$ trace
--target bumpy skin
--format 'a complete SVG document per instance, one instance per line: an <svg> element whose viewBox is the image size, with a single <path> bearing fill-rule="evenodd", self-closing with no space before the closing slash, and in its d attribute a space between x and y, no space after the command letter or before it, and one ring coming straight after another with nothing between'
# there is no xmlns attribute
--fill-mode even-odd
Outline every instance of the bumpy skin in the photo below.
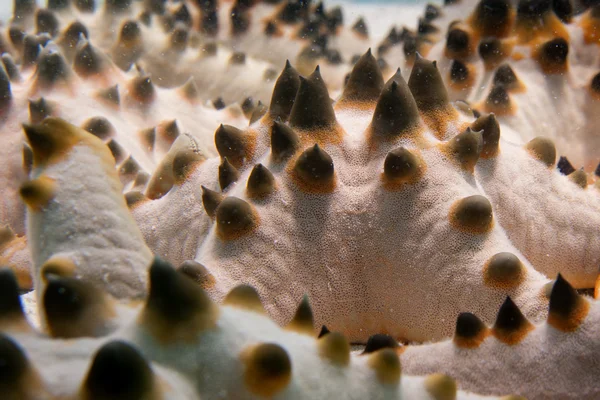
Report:
<svg viewBox="0 0 600 400"><path fill-rule="evenodd" d="M402 376L398 356L393 349L384 349L365 355L351 355L348 341L338 333L329 333L316 340L312 336L312 315L306 299L301 303L298 313L287 329L283 329L265 316L258 295L251 287L242 286L231 292L222 306L218 306L189 278L176 271L168 264L156 259L150 268L150 290L146 304L133 310L137 316L128 315L110 335L96 338L73 338L69 340L41 335L28 326L20 308L16 283L9 271L0 270L0 283L3 288L0 321L0 353L11 376L3 375L3 395L9 399L29 399L63 397L78 399L217 399L225 397L239 399L323 399L327 398L354 399L497 399L456 390L454 380L439 374L423 377ZM56 316L48 320L50 325L72 319L72 328L77 325L77 314L72 312L74 306L84 313L88 305L82 295L87 289L85 281L74 285L65 277L55 276L51 287L46 288L44 307ZM68 300L54 293L63 293L81 296Z"/></svg>
<svg viewBox="0 0 600 400"><path fill-rule="evenodd" d="M173 254L192 258L190 239L202 237L209 221L215 221L198 248L195 259L209 268L216 281L211 291L219 298L240 281L254 285L264 298L266 308L280 323L291 317L296 301L306 292L314 299L316 322L344 331L352 340L363 341L373 332L384 332L403 340L437 340L452 333L452 322L438 317L472 309L489 323L507 293L516 298L527 316L537 321L545 316L545 286L548 281L518 249L547 249L555 239L545 235L546 231L503 226L504 220L497 216L503 207L507 216L521 215L522 202L547 202L536 209L542 218L559 222L565 217L553 215L555 204L567 204L574 196L583 199L578 219L583 228L597 219L598 197L594 190L583 190L539 160L534 150L521 149L501 140L489 129L480 134L464 131L473 121L442 101L446 93L443 86L430 86L421 91L422 79L440 81L434 65L421 59L409 80L421 106L420 115L402 77L395 76L380 96L372 81L360 86L362 93L376 93L372 99L352 98L355 82L330 111L318 71L301 83L290 118L291 129L296 131L300 140L288 158L278 159L268 145L273 128L272 116L267 115L237 138L218 130L215 141L231 144L220 150L222 156L234 157L239 177L222 194L227 197L242 199L246 202L224 206L222 217L200 219L201 185L218 192L221 186L215 176L221 160L211 159L196 167L187 179L158 201L147 201L134 206L134 214L154 251L169 257L169 249L184 249ZM560 249L579 262L538 266L552 279L558 270L587 288L593 286L596 272L591 261L573 256L596 250L574 239ZM295 166L301 153L317 144L331 157L334 172L332 181L303 180ZM462 226L453 214L460 199L479 194L490 198L492 218L482 226ZM383 167L388 152L402 146L417 156L421 164L416 175L404 182L389 180ZM410 129L372 132L383 124L381 110L374 116L377 101L386 106L393 104L413 112ZM258 162L274 176L265 195L257 197L251 192L250 175ZM175 213L171 204L186 204L185 211L196 218L173 220L154 230L155 220L144 222L144 216ZM494 254L512 252L517 273L488 267ZM372 55L366 54L353 73L354 77L378 75ZM553 188L551 197L540 196L532 187L535 180L545 181ZM306 114L305 102L321 97L321 114ZM309 125L322 117L330 126L322 128ZM590 229L580 233L592 243L596 233ZM389 95L394 80L398 94L390 104ZM507 184L523 197L516 199L508 194ZM326 174L319 163L305 168ZM509 232L520 234L511 242ZM476 218L489 219L488 211ZM540 193L548 188L540 185Z"/></svg>
<svg viewBox="0 0 600 400"><path fill-rule="evenodd" d="M20 193L28 207L28 236L38 296L42 293L47 278L45 274L58 270L92 283L100 287L106 287L110 293L119 298L131 298L142 297L146 291L146 269L152 255L126 206L122 192L123 188L114 165L114 158L108 148L100 139L81 129L55 118L46 118L41 125L25 126L25 132L32 147L34 164L30 180L22 186Z"/></svg>
<svg viewBox="0 0 600 400"><path fill-rule="evenodd" d="M597 377L600 370L595 354L599 351L600 341L598 331L600 303L577 295L565 280L559 278L552 291L548 322L529 327L519 326L511 330L522 338L516 343L508 344L495 337L499 329L483 327L483 332L475 337L465 338L466 326L474 326L473 322L465 324L467 318L463 315L459 318L454 339L433 344L406 347L401 356L404 371L420 375L438 372L446 373L460 381L460 386L467 390L479 390L487 394L514 392L525 396L529 399L596 399L600 393ZM501 309L497 320L505 318ZM465 346L469 338L472 346Z"/></svg>
<svg viewBox="0 0 600 400"><path fill-rule="evenodd" d="M593 84L593 79L600 71L598 67L599 52L597 30L600 25L600 13L597 6L575 16L565 16L552 7L552 2L543 0L535 1L524 0L519 2L483 0L479 2L467 1L449 5L443 8L440 17L430 21L440 32L417 35L420 45L417 50L431 59L438 60L440 71L448 87L451 100L467 100L471 106L483 113L494 112L502 124L513 129L503 135L508 140L522 144L538 136L545 136L555 140L558 149L576 165L593 171L599 161L600 148L596 133L596 128L600 107L597 84ZM407 56L401 41L381 54L390 65L402 65L406 62L410 65L412 58ZM508 68L517 79L514 83L496 79L505 76Z"/></svg>

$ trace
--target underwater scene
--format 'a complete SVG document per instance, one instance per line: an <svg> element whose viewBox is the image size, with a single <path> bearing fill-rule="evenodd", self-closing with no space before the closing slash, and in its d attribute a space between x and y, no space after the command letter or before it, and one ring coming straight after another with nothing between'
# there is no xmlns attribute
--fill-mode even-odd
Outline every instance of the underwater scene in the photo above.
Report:
<svg viewBox="0 0 600 400"><path fill-rule="evenodd" d="M444 1L181 0L3 0L0 9L0 400L221 400L272 399L311 400L600 399L600 2L596 0L448 0Z"/></svg>

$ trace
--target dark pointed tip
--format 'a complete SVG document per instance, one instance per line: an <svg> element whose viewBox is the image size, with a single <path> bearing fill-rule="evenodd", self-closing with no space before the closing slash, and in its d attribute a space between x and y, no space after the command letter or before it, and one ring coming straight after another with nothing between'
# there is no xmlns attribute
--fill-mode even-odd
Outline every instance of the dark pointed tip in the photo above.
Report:
<svg viewBox="0 0 600 400"><path fill-rule="evenodd" d="M475 315L471 313L466 312L459 314L456 323L455 336L462 339L472 339L478 337L481 333L487 329L486 325Z"/></svg>
<svg viewBox="0 0 600 400"><path fill-rule="evenodd" d="M50 87L59 82L68 80L70 76L70 69L62 54L56 51L48 50L45 49L39 57L36 73L37 78L36 79L37 83L46 88Z"/></svg>
<svg viewBox="0 0 600 400"><path fill-rule="evenodd" d="M138 350L124 341L114 340L102 346L95 355L83 386L91 398L98 399L112 399L119 400L144 398L153 389L153 373L148 363Z"/></svg>
<svg viewBox="0 0 600 400"><path fill-rule="evenodd" d="M520 330L525 325L529 323L518 307L508 295L498 312L494 327L495 331L499 329L508 332L514 332Z"/></svg>
<svg viewBox="0 0 600 400"><path fill-rule="evenodd" d="M147 104L154 100L156 95L154 86L150 77L148 76L142 76L133 79L131 83L131 93L133 98L143 104Z"/></svg>
<svg viewBox="0 0 600 400"><path fill-rule="evenodd" d="M557 164L557 168L561 174L565 175L569 175L574 172L575 172L575 169L569 161L566 156L560 156L559 160Z"/></svg>
<svg viewBox="0 0 600 400"><path fill-rule="evenodd" d="M68 337L72 336L70 329L64 327L67 325L75 325L81 316L90 306L94 302L93 295L98 293L89 293L89 286L73 278L56 276L58 275L47 274L47 283L43 295L43 305L46 321L54 337Z"/></svg>
<svg viewBox="0 0 600 400"><path fill-rule="evenodd" d="M146 309L151 310L158 315L164 321L168 324L176 324L191 320L193 316L207 308L210 301L204 291L183 275L179 274L171 264L159 257L155 257L150 267L149 275L150 277L150 289L146 305Z"/></svg>
<svg viewBox="0 0 600 400"><path fill-rule="evenodd" d="M290 126L306 130L324 128L328 128L336 124L335 114L327 88L320 74L318 65L314 72L306 79L300 77L300 85L291 111L290 120Z"/></svg>
<svg viewBox="0 0 600 400"><path fill-rule="evenodd" d="M285 65L284 69L288 69L293 68L289 60L290 59L286 59Z"/></svg>
<svg viewBox="0 0 600 400"><path fill-rule="evenodd" d="M359 18L352 27L352 30L360 35L360 36L367 37L369 36L368 29L365 21L363 17L359 17Z"/></svg>
<svg viewBox="0 0 600 400"><path fill-rule="evenodd" d="M493 113L487 115L478 117L476 121L472 124L471 129L476 132L482 131L483 146L480 155L485 158L493 157L498 153L500 136L500 127L498 121Z"/></svg>
<svg viewBox="0 0 600 400"><path fill-rule="evenodd" d="M399 147L389 152L386 157L384 163L384 173L387 178L394 181L409 182L418 174L421 167L421 164L419 160L414 154L404 147Z"/></svg>
<svg viewBox="0 0 600 400"><path fill-rule="evenodd" d="M448 33L446 39L446 50L450 52L453 55L466 55L471 45L471 38L469 33L460 27L453 27Z"/></svg>
<svg viewBox="0 0 600 400"><path fill-rule="evenodd" d="M491 90L486 99L486 105L493 109L508 109L511 107L511 103L510 96L508 92L505 87L501 86L494 86Z"/></svg>
<svg viewBox="0 0 600 400"><path fill-rule="evenodd" d="M117 164L118 164L125 160L126 152L125 150L116 140L112 139L107 143L107 145Z"/></svg>
<svg viewBox="0 0 600 400"><path fill-rule="evenodd" d="M518 79L512 68L507 64L502 64L496 71L494 75L493 82L493 86L499 86L503 87L508 90L512 90L518 86Z"/></svg>
<svg viewBox="0 0 600 400"><path fill-rule="evenodd" d="M430 61L423 58L417 57L409 78L408 85L419 109L424 112L432 111L441 109L445 107L449 104L449 98L443 81L435 62Z"/></svg>
<svg viewBox="0 0 600 400"><path fill-rule="evenodd" d="M307 149L302 153L296 162L294 169L295 172L300 179L307 183L328 183L334 178L334 166L332 158L316 144L314 146Z"/></svg>
<svg viewBox="0 0 600 400"><path fill-rule="evenodd" d="M272 156L275 162L279 162L293 155L300 146L300 140L297 134L288 126L279 120L274 122L271 129L271 148Z"/></svg>
<svg viewBox="0 0 600 400"><path fill-rule="evenodd" d="M107 140L111 137L115 135L116 131L114 127L109 120L104 117L99 116L90 118L82 124L81 128L91 133L97 137L103 140Z"/></svg>
<svg viewBox="0 0 600 400"><path fill-rule="evenodd" d="M572 314L576 309L580 300L580 296L572 286L564 279L560 273L559 273L552 288L549 306L549 313L557 315L564 319L569 319Z"/></svg>
<svg viewBox="0 0 600 400"><path fill-rule="evenodd" d="M47 33L52 37L56 36L59 30L59 21L54 12L48 9L38 9L35 16L36 34Z"/></svg>
<svg viewBox="0 0 600 400"><path fill-rule="evenodd" d="M250 197L255 198L260 198L268 195L272 193L275 189L275 179L273 175L266 167L259 163L254 166L248 179L247 186L247 191Z"/></svg>
<svg viewBox="0 0 600 400"><path fill-rule="evenodd" d="M221 96L212 101L213 107L217 110L221 110L225 108L227 106Z"/></svg>
<svg viewBox="0 0 600 400"><path fill-rule="evenodd" d="M251 125L256 122L260 120L266 114L269 108L265 105L259 100L256 107L255 107L249 120L249 125Z"/></svg>
<svg viewBox="0 0 600 400"><path fill-rule="evenodd" d="M234 65L242 65L246 63L246 54L242 52L233 52L229 60L229 64Z"/></svg>
<svg viewBox="0 0 600 400"><path fill-rule="evenodd" d="M2 57L2 63L7 74L11 82L18 82L22 79L18 68L12 56L8 53L3 53L1 59Z"/></svg>
<svg viewBox="0 0 600 400"><path fill-rule="evenodd" d="M469 77L469 71L467 65L462 62L458 60L453 60L450 71L450 78L453 83L460 84L466 82Z"/></svg>
<svg viewBox="0 0 600 400"><path fill-rule="evenodd" d="M201 287L206 289L212 287L215 282L215 278L205 266L198 262L193 260L185 260L177 269L177 271L190 279Z"/></svg>
<svg viewBox="0 0 600 400"><path fill-rule="evenodd" d="M81 38L88 39L89 37L89 33L85 25L79 21L74 21L65 30L62 35L62 40L66 41L66 44L71 47L75 47Z"/></svg>
<svg viewBox="0 0 600 400"><path fill-rule="evenodd" d="M312 336L313 334L314 322L314 318L312 309L310 305L309 299L307 295L304 295L300 303L297 308L295 313L287 328L297 331L301 333L305 333Z"/></svg>
<svg viewBox="0 0 600 400"><path fill-rule="evenodd" d="M370 48L357 62L354 66L341 98L341 102L346 101L355 102L353 101L364 102L376 101L379 97L384 87L384 82L382 74L376 59L371 53Z"/></svg>
<svg viewBox="0 0 600 400"><path fill-rule="evenodd" d="M119 37L119 42L131 42L135 41L140 40L142 34L141 29L138 22L133 20L129 20L124 22L121 26Z"/></svg>
<svg viewBox="0 0 600 400"><path fill-rule="evenodd" d="M566 64L569 51L569 45L567 41L563 38L556 38L549 41L545 42L542 46L540 51L541 61L549 66L562 66Z"/></svg>
<svg viewBox="0 0 600 400"><path fill-rule="evenodd" d="M218 177L221 190L224 190L230 185L238 180L239 180L240 174L238 170L232 165L226 157L224 157L222 162L219 166L218 171Z"/></svg>
<svg viewBox="0 0 600 400"><path fill-rule="evenodd" d="M236 239L253 231L258 225L258 220L253 208L250 204L243 200L236 197L228 196L219 205L216 212L217 233L221 239L226 240Z"/></svg>
<svg viewBox="0 0 600 400"><path fill-rule="evenodd" d="M298 73L287 60L284 68L277 80L274 87L269 108L269 112L273 119L278 117L285 121L290 115L300 84L300 78Z"/></svg>
<svg viewBox="0 0 600 400"><path fill-rule="evenodd" d="M416 127L420 124L420 117L416 102L409 88L398 70L398 71L388 82L384 88L379 98L372 117L371 126L375 133L389 137L393 137Z"/></svg>
<svg viewBox="0 0 600 400"><path fill-rule="evenodd" d="M202 192L202 198L203 206L207 214L211 217L215 217L217 208L224 198L224 196L218 192L211 190L204 186L201 186Z"/></svg>
<svg viewBox="0 0 600 400"><path fill-rule="evenodd" d="M385 348L392 348L390 349L398 348L399 346L398 342L392 337L388 335L382 334L374 334L369 337L367 343L363 352L363 354L367 354L372 353Z"/></svg>
<svg viewBox="0 0 600 400"><path fill-rule="evenodd" d="M3 360L0 364L0 387L5 388L9 388L9 392L11 387L18 385L21 379L28 372L29 366L29 362L23 349L7 335L0 333L0 360ZM9 397L11 393L6 393Z"/></svg>
<svg viewBox="0 0 600 400"><path fill-rule="evenodd" d="M20 289L16 278L13 271L7 267L2 267L0 270L0 319L8 318L12 318L17 316L24 317L22 305L20 299Z"/></svg>
<svg viewBox="0 0 600 400"><path fill-rule="evenodd" d="M330 330L324 325L322 325L321 329L318 335L318 338L321 338L326 335L330 333Z"/></svg>
<svg viewBox="0 0 600 400"><path fill-rule="evenodd" d="M46 101L44 97L42 97L37 100L29 100L28 109L29 107L29 114L31 123L37 124L43 121L47 117L52 115L53 111L53 106Z"/></svg>
<svg viewBox="0 0 600 400"><path fill-rule="evenodd" d="M114 86L108 88L100 91L98 94L101 98L114 105L119 106L120 104L120 97L118 85L114 85Z"/></svg>
<svg viewBox="0 0 600 400"><path fill-rule="evenodd" d="M227 158L234 166L239 167L243 164L243 160L249 157L248 140L244 132L237 128L230 125L225 125L221 124L216 130L214 139L217 150L219 154L222 158Z"/></svg>

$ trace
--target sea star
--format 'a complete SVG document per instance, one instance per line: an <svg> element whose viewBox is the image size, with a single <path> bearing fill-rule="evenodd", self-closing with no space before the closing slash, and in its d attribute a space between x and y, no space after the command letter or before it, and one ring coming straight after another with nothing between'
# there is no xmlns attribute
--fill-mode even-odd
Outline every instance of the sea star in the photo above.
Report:
<svg viewBox="0 0 600 400"><path fill-rule="evenodd" d="M250 399L262 398L283 399L415 399L433 400L456 399L472 400L497 398L458 391L455 381L441 373L419 378L402 374L398 356L394 350L385 348L360 355L351 355L349 342L338 332L326 332L317 341L313 336L312 312L306 298L301 302L295 315L286 328L282 329L266 316L257 292L250 286L238 286L227 295L222 306L218 306L190 279L160 259L155 259L149 269L150 287L146 303L140 306L118 305L88 282L75 279L66 271L48 270L45 276L47 282L41 303L51 336L42 335L27 324L20 302L17 283L10 270L0 269L0 358L3 362L0 389L5 399L33 399L58 396L80 399ZM109 326L109 321L117 324L108 335L99 335L96 328ZM518 396L506 396L503 400L519 400Z"/></svg>

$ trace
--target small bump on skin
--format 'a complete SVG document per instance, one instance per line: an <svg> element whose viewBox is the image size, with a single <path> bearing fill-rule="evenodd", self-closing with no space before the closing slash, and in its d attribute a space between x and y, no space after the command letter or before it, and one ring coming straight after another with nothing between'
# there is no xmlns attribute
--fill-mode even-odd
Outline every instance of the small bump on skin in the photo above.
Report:
<svg viewBox="0 0 600 400"><path fill-rule="evenodd" d="M251 125L260 120L267 113L268 109L269 108L265 105L259 100L250 117L249 121L249 125Z"/></svg>
<svg viewBox="0 0 600 400"><path fill-rule="evenodd" d="M519 80L511 67L507 64L502 64L496 71L493 78L493 86L503 87L506 90L510 92L517 92L523 90L523 84Z"/></svg>
<svg viewBox="0 0 600 400"><path fill-rule="evenodd" d="M384 348L369 354L368 365L374 370L378 380L380 383L388 385L396 385L400 382L401 372L401 366L399 358L394 349Z"/></svg>
<svg viewBox="0 0 600 400"><path fill-rule="evenodd" d="M470 349L477 348L485 339L489 334L489 330L485 324L476 316L474 314L465 312L460 314L457 319L454 337L453 338L453 342L457 347Z"/></svg>
<svg viewBox="0 0 600 400"><path fill-rule="evenodd" d="M398 343L395 339L388 335L382 334L376 334L369 337L366 345L362 354L366 354L373 353L379 350L386 348L395 349L399 347Z"/></svg>
<svg viewBox="0 0 600 400"><path fill-rule="evenodd" d="M107 140L115 135L116 133L114 126L110 122L109 120L104 117L92 117L87 120L82 124L81 128L91 133L95 136L102 140Z"/></svg>
<svg viewBox="0 0 600 400"><path fill-rule="evenodd" d="M219 205L223 201L224 197L221 193L209 189L204 186L201 186L202 192L202 200L203 206L207 214L213 219L216 215L216 211Z"/></svg>
<svg viewBox="0 0 600 400"><path fill-rule="evenodd" d="M96 93L99 99L103 100L106 103L113 106L119 107L120 103L120 97L118 85L114 85L114 86L101 90Z"/></svg>
<svg viewBox="0 0 600 400"><path fill-rule="evenodd" d="M387 190L401 190L404 184L412 184L417 182L423 175L425 168L424 164L420 157L404 147L399 147L389 152L386 157L384 163L383 181Z"/></svg>
<svg viewBox="0 0 600 400"><path fill-rule="evenodd" d="M272 173L260 163L255 165L250 174L247 184L246 192L248 196L253 199L262 199L274 192L276 185L275 179Z"/></svg>
<svg viewBox="0 0 600 400"><path fill-rule="evenodd" d="M344 335L338 332L330 332L329 334L325 335L318 340L317 345L320 356L326 359L333 364L339 366L347 366L350 362L350 345L344 336Z"/></svg>
<svg viewBox="0 0 600 400"><path fill-rule="evenodd" d="M316 144L314 146L307 149L298 157L293 168L293 173L296 181L303 190L311 192L322 193L327 193L332 191L335 186L335 176L333 160L329 155Z"/></svg>
<svg viewBox="0 0 600 400"><path fill-rule="evenodd" d="M494 38L488 38L481 41L478 47L478 51L479 55L483 61L486 70L489 71L496 69L508 56L512 51L509 45L504 43L498 39Z"/></svg>
<svg viewBox="0 0 600 400"><path fill-rule="evenodd" d="M464 59L468 57L472 54L474 45L473 42L472 34L465 26L456 26L449 30L446 37L445 56L450 59Z"/></svg>
<svg viewBox="0 0 600 400"><path fill-rule="evenodd" d="M553 141L550 139L542 137L536 137L530 141L525 145L525 149L528 151L531 156L540 161L544 163L547 167L551 168L554 166L556 159L556 149Z"/></svg>
<svg viewBox="0 0 600 400"><path fill-rule="evenodd" d="M52 116L55 108L50 102L46 101L44 97L40 97L37 101L35 100L29 100L29 116L31 124L38 124L42 122L46 117Z"/></svg>
<svg viewBox="0 0 600 400"><path fill-rule="evenodd" d="M516 111L516 106L513 105L509 94L505 87L501 86L493 86L484 103L483 104L483 108L489 113L493 113L498 116L513 115Z"/></svg>
<svg viewBox="0 0 600 400"><path fill-rule="evenodd" d="M494 114L489 114L487 115L478 117L476 121L471 125L471 129L476 132L482 132L483 145L480 154L480 158L486 159L495 157L499 152L500 126Z"/></svg>
<svg viewBox="0 0 600 400"><path fill-rule="evenodd" d="M235 287L226 295L223 301L223 305L228 305L255 312L261 314L267 314L263 306L258 293L252 286L243 284Z"/></svg>
<svg viewBox="0 0 600 400"><path fill-rule="evenodd" d="M482 132L475 132L469 127L463 132L457 135L448 142L443 149L446 154L458 162L463 170L473 173L476 164L479 159L483 146L483 141Z"/></svg>
<svg viewBox="0 0 600 400"><path fill-rule="evenodd" d="M516 287L525 280L526 270L518 257L511 253L505 252L504 252L493 255L488 261L484 267L483 273L484 277L484 283L490 287L502 289L510 289Z"/></svg>
<svg viewBox="0 0 600 400"><path fill-rule="evenodd" d="M567 158L568 157L560 156L559 160L557 163L557 170L563 175L567 176L576 171L572 164L571 164Z"/></svg>
<svg viewBox="0 0 600 400"><path fill-rule="evenodd" d="M273 343L263 343L244 350L240 356L245 367L244 374L244 381L247 389L255 395L269 398L279 393L287 387L292 378L292 366L290 358L285 349L278 345Z"/></svg>
<svg viewBox="0 0 600 400"><path fill-rule="evenodd" d="M177 269L177 271L182 274L189 278L203 289L206 290L213 288L216 283L216 280L212 274L208 270L205 266L193 260L185 260Z"/></svg>
<svg viewBox="0 0 600 400"><path fill-rule="evenodd" d="M221 201L215 212L217 235L221 240L228 241L238 239L251 233L259 226L259 217L252 205L241 199L230 196Z"/></svg>
<svg viewBox="0 0 600 400"><path fill-rule="evenodd" d="M568 176L569 180L578 186L583 189L587 189L588 182L587 175L583 169L581 169L574 172Z"/></svg>
<svg viewBox="0 0 600 400"><path fill-rule="evenodd" d="M447 375L437 373L427 376L425 382L425 386L428 393L432 396L434 400L453 400L456 398L457 386L456 381Z"/></svg>
<svg viewBox="0 0 600 400"><path fill-rule="evenodd" d="M39 212L43 211L50 203L54 199L56 192L56 184L53 178L42 175L42 176L24 183L21 187L19 192L22 199L32 211Z"/></svg>
<svg viewBox="0 0 600 400"><path fill-rule="evenodd" d="M540 46L535 56L535 58L543 72L547 74L564 74L568 69L567 59L569 52L569 43L563 38L557 38L547 42Z"/></svg>
<svg viewBox="0 0 600 400"><path fill-rule="evenodd" d="M22 326L24 329L27 325L20 298L20 288L16 276L10 268L6 267L0 267L0 328L4 330L10 327L17 326Z"/></svg>
<svg viewBox="0 0 600 400"><path fill-rule="evenodd" d="M251 159L254 146L254 140L248 134L233 126L221 124L215 133L215 145L220 156L227 159L231 164L237 168L242 167L244 160Z"/></svg>
<svg viewBox="0 0 600 400"><path fill-rule="evenodd" d="M174 157L172 167L173 168L174 184L181 186L183 183L187 181L194 170L206 160L206 158L202 153L189 150L181 151Z"/></svg>
<svg viewBox="0 0 600 400"><path fill-rule="evenodd" d="M473 13L469 19L471 25L482 37L494 37L501 38L507 36L510 32L514 16L514 11L510 1L502 0L484 0L479 2Z"/></svg>
<svg viewBox="0 0 600 400"><path fill-rule="evenodd" d="M154 86L150 77L148 76L142 76L133 79L129 85L129 93L132 99L136 101L141 105L146 106L153 102L156 96Z"/></svg>
<svg viewBox="0 0 600 400"><path fill-rule="evenodd" d="M150 200L149 198L145 196L142 192L138 191L130 191L125 194L125 200L128 207L131 210L135 209L138 206Z"/></svg>
<svg viewBox="0 0 600 400"><path fill-rule="evenodd" d="M449 216L451 225L456 229L467 233L478 234L490 232L494 225L494 221L492 207L488 199L480 195L473 195L457 201L452 205Z"/></svg>

